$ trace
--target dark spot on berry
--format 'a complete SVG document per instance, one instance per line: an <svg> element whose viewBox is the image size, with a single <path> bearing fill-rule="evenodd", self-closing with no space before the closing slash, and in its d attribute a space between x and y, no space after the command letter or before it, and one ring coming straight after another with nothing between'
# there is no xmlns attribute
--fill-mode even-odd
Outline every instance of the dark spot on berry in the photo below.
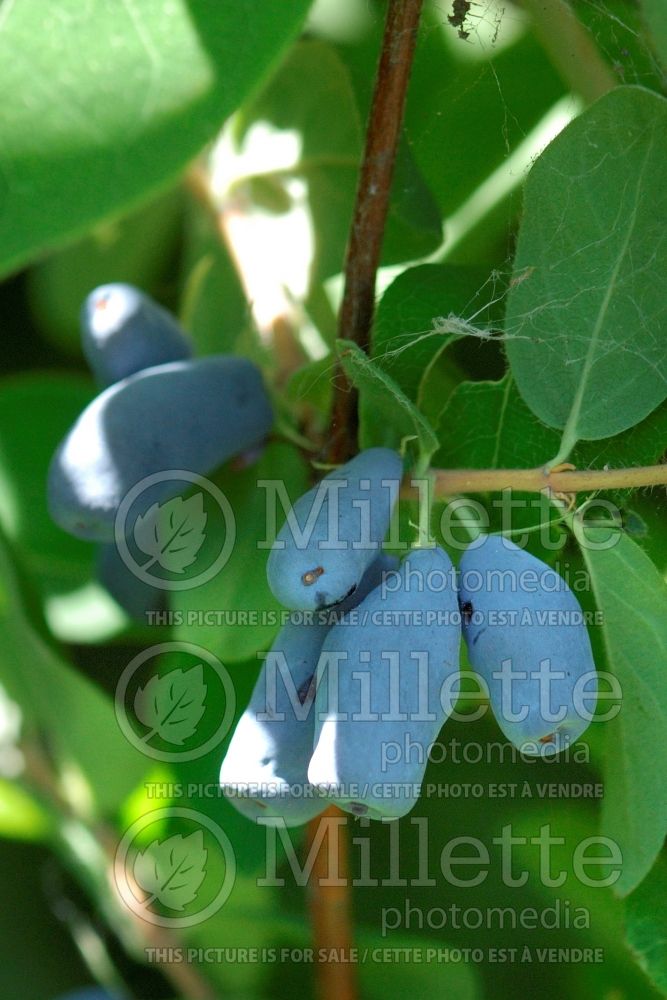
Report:
<svg viewBox="0 0 667 1000"><path fill-rule="evenodd" d="M300 704L304 705L307 700L311 700L314 697L316 685L315 680L315 674L313 674L303 682L297 692Z"/></svg>
<svg viewBox="0 0 667 1000"><path fill-rule="evenodd" d="M302 575L301 579L304 586L310 586L315 583L320 576L324 574L325 570L322 566L318 566L313 569L308 571Z"/></svg>
<svg viewBox="0 0 667 1000"><path fill-rule="evenodd" d="M326 610L335 608L341 604L354 594L358 586L355 583L343 597L336 601L328 603L324 603L327 595L323 592L316 593L317 605L321 610Z"/></svg>
<svg viewBox="0 0 667 1000"><path fill-rule="evenodd" d="M368 807L362 803L356 802L351 802L347 805L349 809L354 815L361 816L365 815L368 811Z"/></svg>
<svg viewBox="0 0 667 1000"><path fill-rule="evenodd" d="M466 601L460 604L460 609L462 617L463 623L467 625L471 622L474 611L473 605L470 601Z"/></svg>
<svg viewBox="0 0 667 1000"><path fill-rule="evenodd" d="M486 631L486 627L483 628L479 630L478 630L473 639L471 645L475 646L482 634Z"/></svg>

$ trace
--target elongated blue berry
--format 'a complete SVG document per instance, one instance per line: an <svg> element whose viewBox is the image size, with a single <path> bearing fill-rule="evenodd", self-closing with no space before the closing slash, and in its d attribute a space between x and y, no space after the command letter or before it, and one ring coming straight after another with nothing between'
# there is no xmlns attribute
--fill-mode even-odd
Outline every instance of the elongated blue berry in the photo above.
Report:
<svg viewBox="0 0 667 1000"><path fill-rule="evenodd" d="M589 638L580 605L565 581L549 566L501 536L484 536L465 551L460 564L460 597L464 635L471 664L488 685L491 706L499 726L510 741L527 754L553 755L576 740L588 726L594 709L597 689L595 669Z"/></svg>
<svg viewBox="0 0 667 1000"><path fill-rule="evenodd" d="M147 368L191 357L192 347L186 335L175 318L165 309L132 285L119 283L100 286L92 291L84 301L81 311L82 346L87 360L99 384L107 386Z"/></svg>
<svg viewBox="0 0 667 1000"><path fill-rule="evenodd" d="M335 605L355 590L367 568L377 556L388 529L401 478L402 466L400 455L388 449L374 448L365 451L330 474L295 503L272 548L267 564L268 582L275 597L288 608L311 610Z"/></svg>
<svg viewBox="0 0 667 1000"><path fill-rule="evenodd" d="M348 617L332 628L324 643L318 669L314 750L308 770L308 780L352 814L376 819L400 817L410 811L418 797L430 749L455 702L459 663L460 621L453 568L447 555L438 548L415 550L403 562L398 572L386 580L385 585L371 592Z"/></svg>
<svg viewBox="0 0 667 1000"><path fill-rule="evenodd" d="M383 554L369 567L354 595L335 610L311 613L307 622L298 613L282 628L264 662L249 704L238 723L220 769L220 782L226 794L240 812L253 819L284 820L286 825L298 825L318 814L327 804L308 781L307 772L312 750L315 726L314 705L316 671L322 645L331 627L331 621L351 608L381 582L384 574L397 568L398 560Z"/></svg>
<svg viewBox="0 0 667 1000"><path fill-rule="evenodd" d="M60 526L76 536L92 540L111 541L114 536L114 521L120 504L131 489L153 474L160 479L141 492L132 508L133 518L188 487L182 480L157 475L182 470L203 476L233 456L259 443L271 429L272 413L260 372L249 360L235 357L213 356L154 367L136 374L106 389L87 406L55 453L49 472L48 498L51 515Z"/></svg>

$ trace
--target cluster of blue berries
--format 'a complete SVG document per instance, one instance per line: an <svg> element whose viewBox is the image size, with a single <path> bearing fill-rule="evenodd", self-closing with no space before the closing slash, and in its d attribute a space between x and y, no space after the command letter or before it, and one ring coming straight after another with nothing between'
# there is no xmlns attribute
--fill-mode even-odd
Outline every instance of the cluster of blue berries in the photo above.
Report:
<svg viewBox="0 0 667 1000"><path fill-rule="evenodd" d="M269 434L274 418L259 369L245 358L217 355L194 359L190 340L172 315L143 293L127 284L110 284L96 288L85 300L80 315L84 353L102 391L83 411L54 454L48 476L48 499L51 516L63 529L80 538L101 543L98 574L106 587L131 616L140 617L160 603L162 592L137 578L125 565L117 552L116 521L120 506L131 491L146 483L133 507L134 519L186 488L182 480L162 474L183 469L194 475L206 475L234 456L258 446Z"/></svg>
<svg viewBox="0 0 667 1000"><path fill-rule="evenodd" d="M367 449L296 502L270 553L266 572L274 596L293 611L266 657L249 704L237 725L221 767L220 782L226 794L242 813L270 824L301 825L333 802L352 815L394 820L410 811L418 797L430 750L458 697L460 639L463 634L472 668L485 683L491 707L504 734L525 754L555 754L580 736L592 718L598 685L589 640L579 603L563 579L545 564L501 536L483 536L465 550L457 575L446 552L438 547L413 549L402 561L381 553L403 471L399 455L385 448Z"/></svg>
<svg viewBox="0 0 667 1000"><path fill-rule="evenodd" d="M482 536L464 551L457 574L447 553L438 546L415 548L401 561L383 551L403 473L401 456L387 448L371 448L334 471L295 503L274 543L266 567L272 594L289 610L289 617L266 656L250 702L237 725L221 767L220 784L231 801L250 818L296 825L308 821L332 801L353 815L392 820L409 812L418 797L429 753L460 692L459 653L461 636L502 731L524 753L555 754L582 735L595 709L597 682L589 639L579 604L564 580L551 568L501 536ZM184 469L196 477L208 474L230 458L261 445L270 431L274 415L259 370L247 359L220 355L194 359L188 337L170 314L131 285L115 284L94 289L82 307L83 350L102 390L77 419L52 458L48 483L49 506L54 520L73 535L100 543L99 576L109 591L130 614L140 617L160 604L162 592L134 575L118 555L118 516L127 497L136 493L135 518L144 517L183 489L183 481L162 474Z"/></svg>

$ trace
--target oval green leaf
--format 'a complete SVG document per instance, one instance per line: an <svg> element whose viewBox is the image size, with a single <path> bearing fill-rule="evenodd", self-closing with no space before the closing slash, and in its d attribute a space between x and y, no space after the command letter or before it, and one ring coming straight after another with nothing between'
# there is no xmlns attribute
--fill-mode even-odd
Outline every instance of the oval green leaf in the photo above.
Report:
<svg viewBox="0 0 667 1000"><path fill-rule="evenodd" d="M195 0L125 0L121 2L61 0L56 4L32 3L28 0L9 0L0 11L0 90L4 96L0 120L0 274L14 269L49 247L84 233L95 222L116 216L168 184L216 132L223 121L258 84L297 31L308 8L309 0L235 0L234 4Z"/></svg>
<svg viewBox="0 0 667 1000"><path fill-rule="evenodd" d="M667 100L640 88L624 87L607 94L565 129L540 157L527 180L524 212L507 312L507 353L520 392L532 411L544 422L563 431L559 460L567 455L578 439L595 440L618 434L647 416L667 396L667 357L664 351L665 321L664 275L667 269L665 162L667 158Z"/></svg>
<svg viewBox="0 0 667 1000"><path fill-rule="evenodd" d="M622 897L634 890L649 872L663 844L667 830L667 780L665 769L657 763L667 740L667 674L664 668L667 651L667 588L656 567L642 549L626 535L620 534L605 548L590 547L604 542L599 529L591 528L580 539L597 605L603 616L602 632L610 668L619 681L622 693L620 709L615 717L606 722L605 793L602 806L601 833L620 847L623 858L623 872L614 888Z"/></svg>

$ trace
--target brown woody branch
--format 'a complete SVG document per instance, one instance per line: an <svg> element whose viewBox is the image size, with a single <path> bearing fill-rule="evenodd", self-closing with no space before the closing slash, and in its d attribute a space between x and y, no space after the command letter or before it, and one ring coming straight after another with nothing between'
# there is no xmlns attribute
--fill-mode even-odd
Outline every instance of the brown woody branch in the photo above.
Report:
<svg viewBox="0 0 667 1000"><path fill-rule="evenodd" d="M368 350L375 303L375 285L388 209L393 171L423 0L389 0L383 41L366 135L366 141L345 263L345 285L338 326L339 337L353 341L363 349ZM335 464L343 462L357 451L358 405L357 393L339 364L335 372L328 459Z"/></svg>
<svg viewBox="0 0 667 1000"><path fill-rule="evenodd" d="M392 178L423 0L388 0L387 14L354 210L346 256L344 294L338 321L338 337L354 341L366 352L369 348L375 301L375 285L389 203ZM327 867L326 849L322 843L315 860L309 887L314 940L317 951L349 952L353 942L350 890L346 874L343 885L327 885L324 875ZM358 396L339 362L334 377L334 389L327 459L334 465L344 462L357 452ZM318 965L319 996L326 1000L356 1000L358 990L353 964L344 962L324 963ZM346 828L337 829L337 870L347 873L348 865ZM333 805L322 816L311 821L309 828L309 843L317 836L320 823L341 813Z"/></svg>

